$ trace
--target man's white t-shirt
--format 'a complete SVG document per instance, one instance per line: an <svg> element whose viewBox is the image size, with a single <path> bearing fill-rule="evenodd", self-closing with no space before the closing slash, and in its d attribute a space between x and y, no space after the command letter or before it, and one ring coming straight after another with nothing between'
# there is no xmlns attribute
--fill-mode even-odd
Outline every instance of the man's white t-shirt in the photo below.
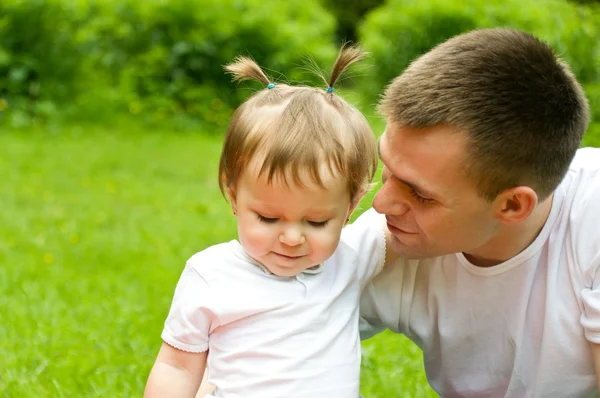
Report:
<svg viewBox="0 0 600 398"><path fill-rule="evenodd" d="M237 241L216 245L196 254L189 260L177 286L172 305L161 337L165 342L181 350L192 352L202 352L208 350L209 382L217 387L213 397L278 397L318 397L339 398L358 397L359 391L361 354L358 326L358 307L361 292L366 284L384 266L386 246L383 217L370 209L353 224L343 230L339 246L332 256L316 268L310 269L294 277L279 277L268 272L250 259Z"/></svg>
<svg viewBox="0 0 600 398"><path fill-rule="evenodd" d="M595 370L589 342L600 343L600 193L600 149L587 148L578 151L563 181L554 194L551 212L540 234L530 246L515 257L497 266L483 268L472 265L462 253L420 260L401 259L385 268L366 288L361 300L361 316L372 325L384 327L406 335L423 349L427 377L432 388L443 397L572 397L597 396ZM366 327L363 337L368 337L369 331Z"/></svg>

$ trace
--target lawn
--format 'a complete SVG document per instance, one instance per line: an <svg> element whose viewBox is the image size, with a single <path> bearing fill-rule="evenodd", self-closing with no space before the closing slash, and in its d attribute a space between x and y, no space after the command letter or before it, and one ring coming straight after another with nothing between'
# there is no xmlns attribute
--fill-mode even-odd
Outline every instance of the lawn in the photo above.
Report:
<svg viewBox="0 0 600 398"><path fill-rule="evenodd" d="M144 384L160 343L160 333L176 282L186 259L204 247L235 238L235 224L229 208L219 193L216 177L221 138L217 135L147 131L131 126L117 129L73 127L26 131L1 131L0 136L0 310L0 391L3 397L141 397ZM368 397L421 397L436 396L426 384L420 350L403 337L387 332L363 343L362 394ZM599 133L586 137L586 144L599 144ZM371 197L366 197L361 206L362 211L368 207ZM372 120L378 132L382 129L380 121Z"/></svg>
<svg viewBox="0 0 600 398"><path fill-rule="evenodd" d="M160 334L175 285L186 259L209 245L235 238L235 223L228 206L220 194L216 178L221 137L217 135L147 131L131 126L116 129L73 126L60 128L0 132L0 310L0 393L4 397L140 397L160 342ZM420 350L401 336L385 333L364 343L362 393L368 397L408 397L435 396L425 382ZM370 198L366 198L361 209L367 209Z"/></svg>

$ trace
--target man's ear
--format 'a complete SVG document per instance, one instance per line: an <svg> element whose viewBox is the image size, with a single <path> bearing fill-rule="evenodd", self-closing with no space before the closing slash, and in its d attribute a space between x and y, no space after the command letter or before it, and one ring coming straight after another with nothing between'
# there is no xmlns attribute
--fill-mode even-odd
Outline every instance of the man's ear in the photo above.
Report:
<svg viewBox="0 0 600 398"><path fill-rule="evenodd" d="M506 225L513 225L522 222L528 218L538 204L538 197L536 193L532 188L525 186L518 186L520 187L511 188L504 191L499 194L494 201L493 206L496 217L500 222Z"/></svg>
<svg viewBox="0 0 600 398"><path fill-rule="evenodd" d="M237 200L235 188L228 186L227 189L227 195L228 195L233 214L237 216Z"/></svg>

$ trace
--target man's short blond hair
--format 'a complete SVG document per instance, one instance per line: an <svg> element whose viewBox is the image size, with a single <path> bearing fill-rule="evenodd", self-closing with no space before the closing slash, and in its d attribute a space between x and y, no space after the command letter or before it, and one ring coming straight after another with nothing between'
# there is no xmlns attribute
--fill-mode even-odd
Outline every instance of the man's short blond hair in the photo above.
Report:
<svg viewBox="0 0 600 398"><path fill-rule="evenodd" d="M541 199L550 195L562 180L586 130L589 118L588 104L582 89L567 65L559 59L550 47L530 34L514 30L496 28L477 30L457 36L441 44L417 59L386 88L378 109L388 120L407 127L421 128L439 125L451 125L468 135L468 147L463 167L478 188L480 195L491 201L503 190L522 185L531 186Z"/></svg>

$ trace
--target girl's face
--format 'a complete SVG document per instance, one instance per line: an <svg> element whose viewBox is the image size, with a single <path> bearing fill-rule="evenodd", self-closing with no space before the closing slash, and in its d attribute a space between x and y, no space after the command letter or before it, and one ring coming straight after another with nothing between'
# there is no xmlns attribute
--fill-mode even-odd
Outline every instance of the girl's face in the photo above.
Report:
<svg viewBox="0 0 600 398"><path fill-rule="evenodd" d="M241 244L247 254L275 275L284 276L295 276L304 270L319 264L331 256L336 249L339 242L341 231L353 209L346 180L325 170L320 175L327 190L310 181L308 173L301 175L303 181L307 181L306 186L296 185L290 177L287 184L283 177L277 176L269 184L265 175L259 175L257 167L249 167L241 176L234 189L229 190L233 210L238 220L238 236Z"/></svg>

